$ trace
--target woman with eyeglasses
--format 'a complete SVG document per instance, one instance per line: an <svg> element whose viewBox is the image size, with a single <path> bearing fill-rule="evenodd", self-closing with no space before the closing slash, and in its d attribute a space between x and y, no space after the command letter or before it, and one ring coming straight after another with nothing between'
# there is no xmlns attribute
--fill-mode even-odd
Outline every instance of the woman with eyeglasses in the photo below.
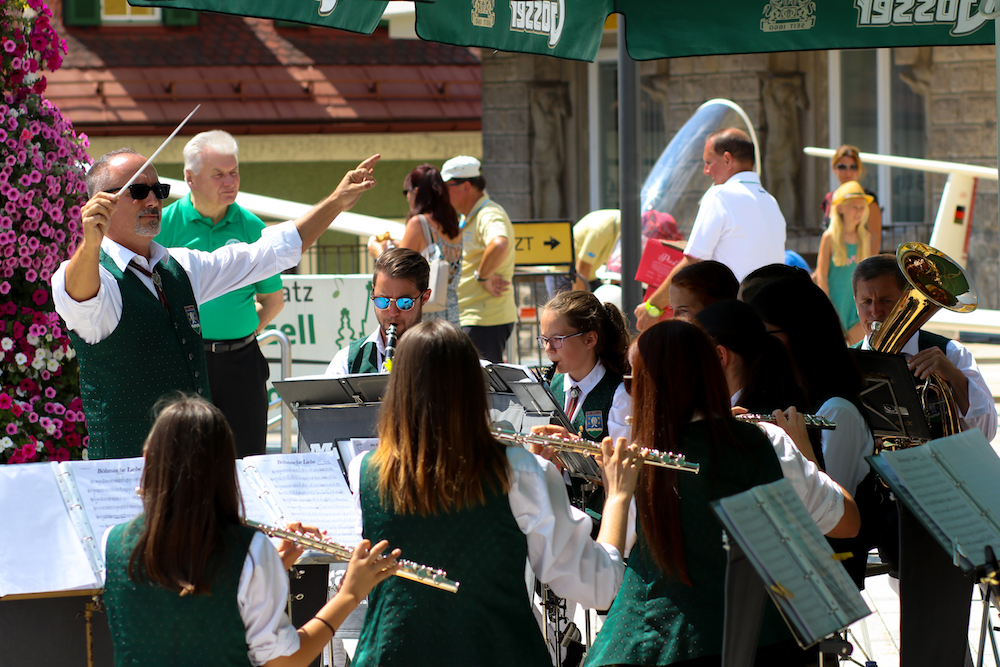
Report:
<svg viewBox="0 0 1000 667"><path fill-rule="evenodd" d="M629 429L624 420L631 411L631 403L622 378L629 374L628 350L629 336L623 315L615 305L603 303L590 291L574 290L560 293L546 303L540 317L539 346L545 351L554 372L549 383L554 397L562 403L565 412L574 428L574 434L599 443L605 437L628 437Z"/></svg>
<svg viewBox="0 0 1000 667"><path fill-rule="evenodd" d="M457 287L461 272L462 248L462 237L457 214L451 204L449 194L438 169L429 164L423 164L413 169L404 179L403 192L409 207L409 215L403 237L396 245L417 251L430 261L442 258L450 267L446 310L424 314L424 320L445 319L460 327L457 293ZM380 243L376 241L369 245L369 251L375 258L386 250L388 241Z"/></svg>
<svg viewBox="0 0 1000 667"><path fill-rule="evenodd" d="M434 665L543 667L551 664L529 601L525 583L525 564L557 594L591 606L607 607L617 592L624 572L623 553L628 507L640 472L632 449L604 440L602 468L608 496L600 535L592 541L590 517L569 505L563 480L554 466L520 447L505 447L491 436L485 380L473 341L451 324L441 320L416 325L400 342L378 420L379 447L350 462L349 475L361 511L363 534L401 548L408 558L440 567L462 585L455 595L394 577L373 589L353 665L382 667Z"/></svg>
<svg viewBox="0 0 1000 667"><path fill-rule="evenodd" d="M866 170L857 147L849 145L842 145L836 151L831 161L833 171L840 185L853 181L860 181L866 176ZM876 193L869 189L865 188L864 193L873 199L869 205L869 212L866 227L870 235L870 256L879 254L881 245L882 215ZM825 226L830 220L830 212L834 191L827 193L821 205Z"/></svg>

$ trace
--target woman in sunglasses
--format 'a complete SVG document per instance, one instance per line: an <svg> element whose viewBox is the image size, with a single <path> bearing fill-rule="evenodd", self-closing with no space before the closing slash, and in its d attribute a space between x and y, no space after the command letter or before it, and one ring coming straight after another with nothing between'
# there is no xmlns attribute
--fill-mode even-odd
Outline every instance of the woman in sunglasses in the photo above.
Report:
<svg viewBox="0 0 1000 667"><path fill-rule="evenodd" d="M524 563L558 595L604 609L616 595L624 570L622 559L628 508L638 477L637 461L622 439L614 448L606 438L602 465L608 500L599 537L592 541L590 517L569 505L562 477L555 467L520 447L506 447L491 437L486 388L476 348L468 337L450 323L438 320L417 325L401 340L378 419L379 447L353 460L348 471L361 509L363 534L385 540L419 562L433 563L462 585L457 596L394 577L373 589L353 664L360 667L409 665L543 666L552 665L527 598Z"/></svg>
<svg viewBox="0 0 1000 667"><path fill-rule="evenodd" d="M866 176L866 170L857 147L850 145L842 145L836 151L831 161L833 171L841 185L851 181L860 181ZM865 188L865 194L873 198L869 206L869 214L866 227L870 234L870 255L879 255L881 244L882 216L876 193L869 189ZM830 220L830 210L834 192L827 192L821 205L824 226L828 225Z"/></svg>

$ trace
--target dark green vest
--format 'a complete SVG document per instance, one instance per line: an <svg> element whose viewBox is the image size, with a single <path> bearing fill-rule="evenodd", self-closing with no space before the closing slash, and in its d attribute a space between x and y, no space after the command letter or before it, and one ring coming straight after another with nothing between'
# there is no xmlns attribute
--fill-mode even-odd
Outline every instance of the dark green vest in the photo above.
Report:
<svg viewBox="0 0 1000 667"><path fill-rule="evenodd" d="M446 570L462 586L456 595L395 576L375 587L371 594L353 665L360 667L412 667L450 665L458 667L526 667L551 665L537 623L532 614L523 576L528 542L513 518L507 495L488 492L484 505L428 516L395 514L380 502L377 489L377 468L367 456L362 463L360 493L365 537L374 542L385 538L409 560Z"/></svg>
<svg viewBox="0 0 1000 667"><path fill-rule="evenodd" d="M367 373L380 373L381 369L378 357L378 350L375 342L367 342L367 337L352 342L349 347L348 362L348 366L350 374Z"/></svg>
<svg viewBox="0 0 1000 667"><path fill-rule="evenodd" d="M586 667L609 665L662 665L720 654L722 648L726 554L722 545L722 528L709 505L710 501L783 478L781 468L770 442L757 426L729 421L729 425L746 449L728 452L717 460L712 460L708 422L692 422L680 435L680 449L690 461L702 464L699 475L677 473L677 486L680 499L680 519L685 561L692 587L662 573L653 561L640 526L638 532L639 540L629 559L624 581L587 658ZM759 645L766 646L792 637L770 601L761 631Z"/></svg>
<svg viewBox="0 0 1000 667"><path fill-rule="evenodd" d="M152 423L151 410L160 397L173 391L197 393L211 400L201 334L191 324L197 322L198 312L189 279L181 266L172 259L159 263L158 270L169 306L169 313L131 270L122 272L102 250L100 263L117 279L122 295L123 308L120 322L110 336L94 345L87 344L71 331L70 337L80 362L80 386L89 435L88 456L92 459L137 457L142 455L142 447Z"/></svg>
<svg viewBox="0 0 1000 667"><path fill-rule="evenodd" d="M581 408L577 411L577 415L572 422L574 433L592 441L599 442L608 435L608 419L615 392L622 381L621 377L606 370L604 375L592 391L588 393ZM561 406L565 404L564 374L555 374L550 385L550 390Z"/></svg>
<svg viewBox="0 0 1000 667"><path fill-rule="evenodd" d="M116 667L131 665L146 667L233 666L247 667L250 663L245 635L246 630L237 603L238 584L254 529L234 525L226 536L222 552L214 555L215 572L212 578L210 595L181 595L156 585L132 582L128 577L128 562L141 530L143 517L115 526L109 534L107 546L107 571L104 595L113 642Z"/></svg>

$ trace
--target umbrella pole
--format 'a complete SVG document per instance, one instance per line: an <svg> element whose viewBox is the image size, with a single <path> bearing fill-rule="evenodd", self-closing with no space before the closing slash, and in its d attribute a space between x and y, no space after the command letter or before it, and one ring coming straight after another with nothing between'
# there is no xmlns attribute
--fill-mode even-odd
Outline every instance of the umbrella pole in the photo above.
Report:
<svg viewBox="0 0 1000 667"><path fill-rule="evenodd" d="M618 82L619 192L619 202L621 214L621 242L622 258L621 279L623 312L634 328L635 323L634 310L643 299L640 284L634 280L640 259L641 241L639 164L640 158L639 133L640 129L639 100L640 95L638 65L627 52L625 33L625 16L618 14Z"/></svg>

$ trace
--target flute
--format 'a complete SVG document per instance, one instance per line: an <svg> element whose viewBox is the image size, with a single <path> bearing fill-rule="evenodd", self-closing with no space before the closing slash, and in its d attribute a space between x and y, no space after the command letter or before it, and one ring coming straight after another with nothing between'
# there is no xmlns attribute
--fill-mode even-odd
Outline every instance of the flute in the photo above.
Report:
<svg viewBox="0 0 1000 667"><path fill-rule="evenodd" d="M828 430L835 430L837 427L836 423L818 415L800 413L804 420L807 428L814 428ZM745 422L752 423L764 422L769 423L776 423L775 418L771 414L747 413L746 414L734 415L735 419Z"/></svg>
<svg viewBox="0 0 1000 667"><path fill-rule="evenodd" d="M307 536L249 519L244 519L245 525L260 531L269 536L281 538L306 549L314 550L331 555L341 561L346 562L350 561L354 549L329 541ZM402 566L394 575L453 593L457 593L461 583L447 578L447 572L409 561L401 559L396 562Z"/></svg>
<svg viewBox="0 0 1000 667"><path fill-rule="evenodd" d="M566 451L586 455L592 455L601 454L601 447L595 443L584 440L569 439L556 436L547 436L536 434L521 434L497 428L493 430L494 437L503 442L520 445L531 444L536 444L543 447L550 447L558 451ZM700 464L688 462L683 454L666 453L653 449L642 448L640 456L646 464L697 474L700 469Z"/></svg>

